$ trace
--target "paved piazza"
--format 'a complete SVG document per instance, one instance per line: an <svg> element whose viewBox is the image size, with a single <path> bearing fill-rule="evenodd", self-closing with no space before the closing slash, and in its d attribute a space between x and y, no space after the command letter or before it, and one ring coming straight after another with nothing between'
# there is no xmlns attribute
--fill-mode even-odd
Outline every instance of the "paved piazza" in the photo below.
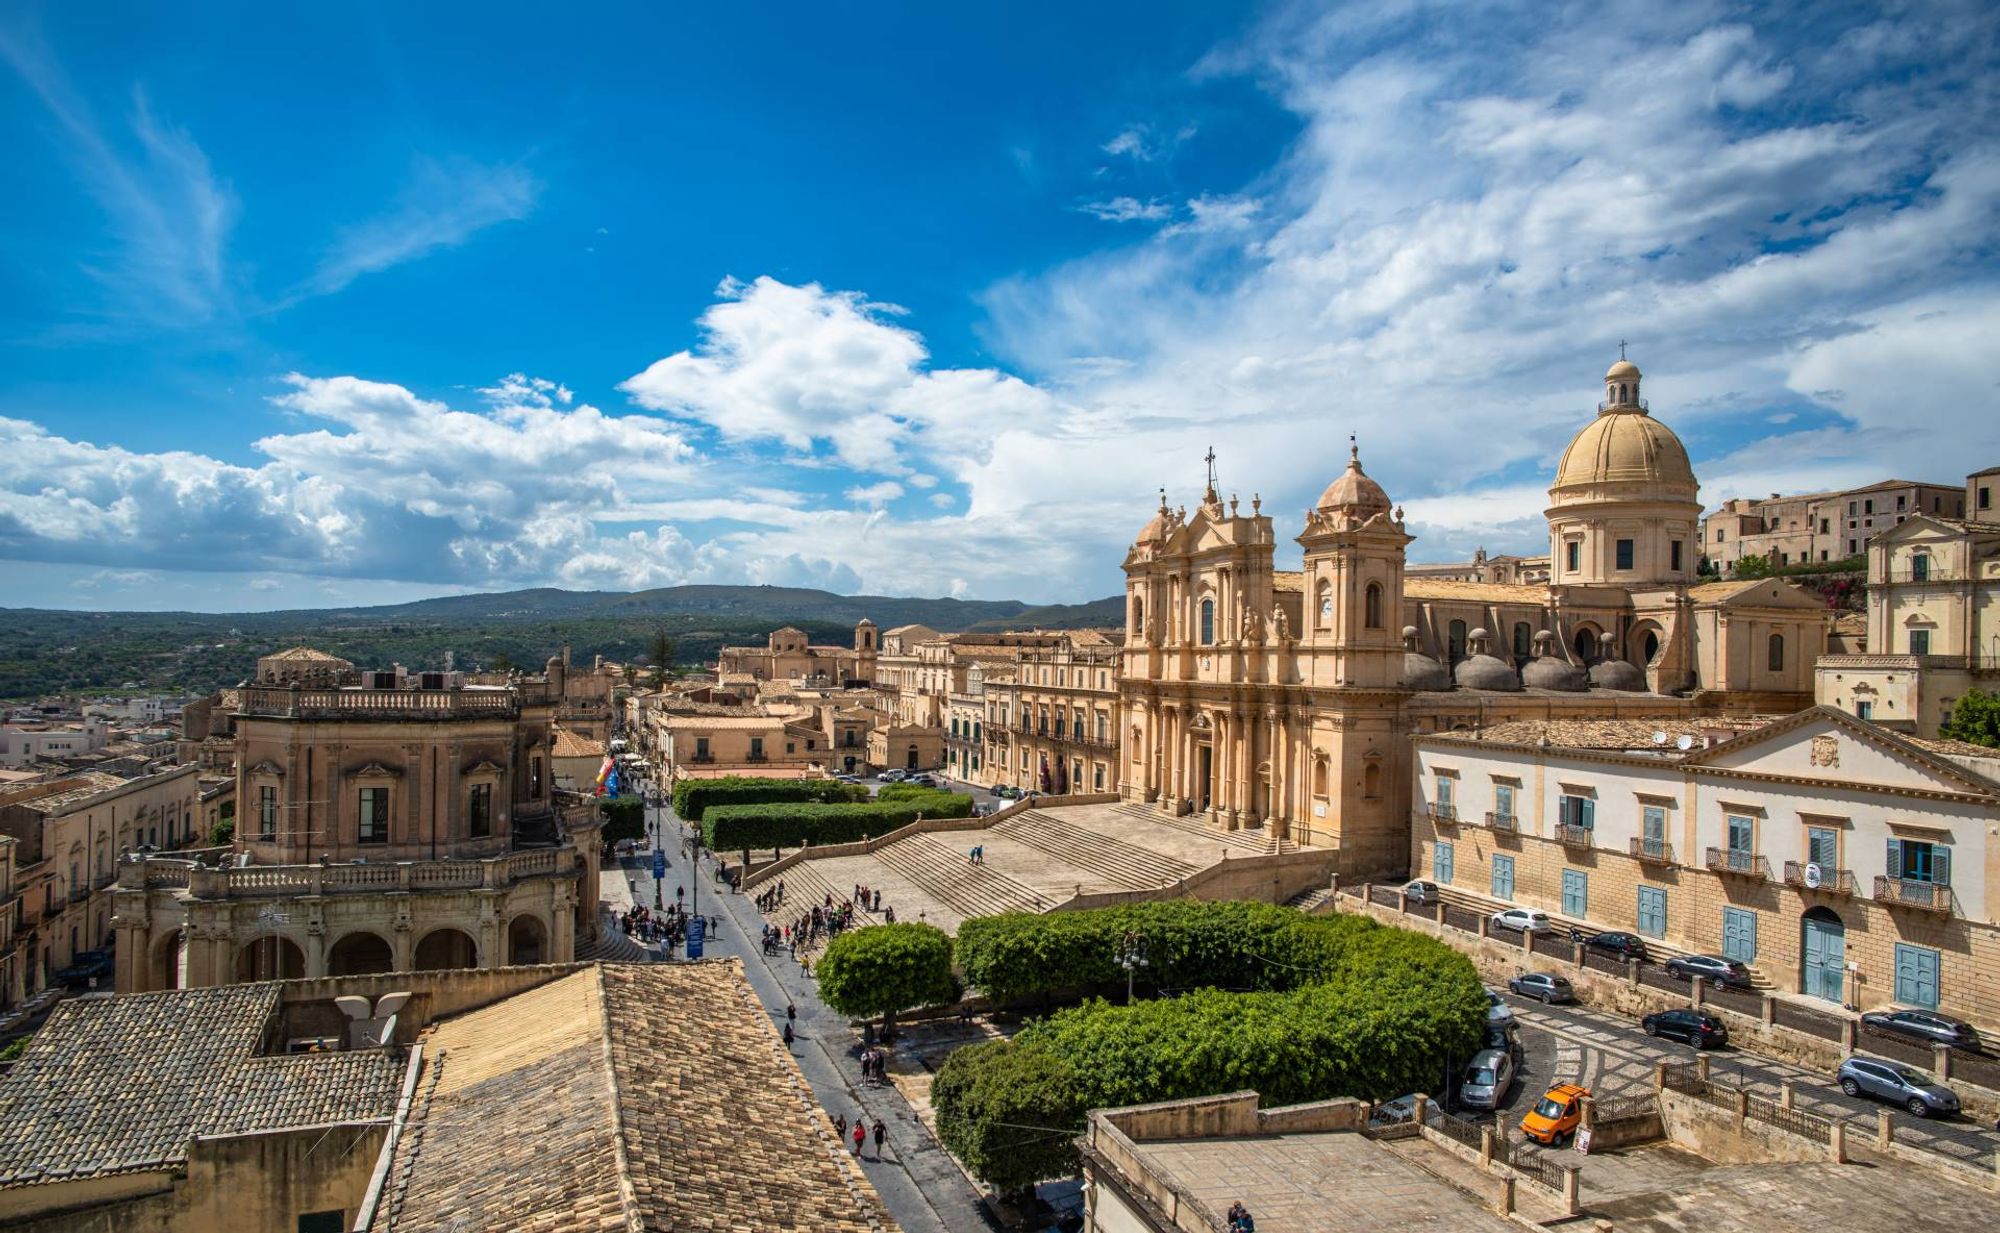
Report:
<svg viewBox="0 0 2000 1233"><path fill-rule="evenodd" d="M884 908L893 906L899 921L923 920L952 932L967 917L1010 911L1043 911L1080 893L1160 890L1221 861L1268 854L1269 844L1264 830L1217 831L1140 806L1100 804L1022 810L983 830L929 833L907 837L868 854L813 859L784 873L792 904L808 903L829 893L844 901L857 883L881 890ZM971 864L969 850L983 845L983 865ZM868 924L880 918L867 913Z"/></svg>

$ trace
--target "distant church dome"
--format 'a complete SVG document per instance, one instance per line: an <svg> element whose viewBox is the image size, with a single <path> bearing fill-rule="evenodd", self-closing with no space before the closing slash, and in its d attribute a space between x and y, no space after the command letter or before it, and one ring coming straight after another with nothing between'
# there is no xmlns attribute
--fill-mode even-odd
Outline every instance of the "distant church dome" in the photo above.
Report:
<svg viewBox="0 0 2000 1233"><path fill-rule="evenodd" d="M1160 507L1136 537L1135 543L1157 543L1163 540L1166 536L1170 516L1164 489L1161 489Z"/></svg>
<svg viewBox="0 0 2000 1233"><path fill-rule="evenodd" d="M1640 669L1617 657L1615 644L1608 638L1600 642L1599 650L1606 657L1589 667L1589 678L1594 688L1627 692L1644 692L1648 687L1644 674Z"/></svg>
<svg viewBox="0 0 2000 1233"><path fill-rule="evenodd" d="M1543 630L1534 636L1535 657L1521 669L1522 682L1527 688L1572 692L1583 692L1588 688L1588 678L1583 670L1555 655L1556 637L1551 631Z"/></svg>
<svg viewBox="0 0 2000 1233"><path fill-rule="evenodd" d="M1653 497L1693 501L1698 487L1685 447L1673 431L1651 416L1639 397L1641 375L1637 365L1622 359L1605 373L1606 397L1596 418L1582 428L1563 454L1551 493L1556 505L1563 504L1566 490L1591 490L1603 485L1644 486ZM1590 491L1577 491L1576 495L1588 498Z"/></svg>
<svg viewBox="0 0 2000 1233"><path fill-rule="evenodd" d="M1343 510L1363 520L1378 513L1389 514L1392 503L1386 491L1375 481L1365 474L1358 459L1358 447L1350 440L1350 460L1346 470L1323 491L1315 507L1321 510Z"/></svg>

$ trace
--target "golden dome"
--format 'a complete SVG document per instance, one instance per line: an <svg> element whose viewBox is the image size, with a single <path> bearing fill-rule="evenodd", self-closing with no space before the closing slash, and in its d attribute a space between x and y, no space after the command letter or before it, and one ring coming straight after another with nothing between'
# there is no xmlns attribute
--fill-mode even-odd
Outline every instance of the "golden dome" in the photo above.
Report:
<svg viewBox="0 0 2000 1233"><path fill-rule="evenodd" d="M1606 380L1616 380L1621 379L1636 380L1642 375L1636 365L1627 360L1622 359L1612 365L1606 375Z"/></svg>
<svg viewBox="0 0 2000 1233"><path fill-rule="evenodd" d="M1607 407L1573 439L1561 459L1552 491L1609 484L1646 485L1667 490L1659 495L1692 500L1698 487L1686 450L1674 432L1634 403Z"/></svg>
<svg viewBox="0 0 2000 1233"><path fill-rule="evenodd" d="M1392 504L1385 490L1375 481L1364 473L1358 459L1358 447L1350 443L1350 461L1345 471L1326 488L1316 503L1318 509L1343 509L1351 511L1364 518L1376 513L1388 513Z"/></svg>

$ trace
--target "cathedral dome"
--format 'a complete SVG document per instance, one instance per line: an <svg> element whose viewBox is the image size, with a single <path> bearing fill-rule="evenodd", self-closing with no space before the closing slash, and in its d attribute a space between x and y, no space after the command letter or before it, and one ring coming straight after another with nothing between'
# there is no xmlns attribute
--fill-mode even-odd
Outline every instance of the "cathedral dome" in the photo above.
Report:
<svg viewBox="0 0 2000 1233"><path fill-rule="evenodd" d="M1488 653L1489 636L1485 628L1471 630L1468 640L1472 653L1455 666L1454 677L1459 687L1467 689L1507 692L1518 692L1521 688L1521 681L1510 664Z"/></svg>
<svg viewBox="0 0 2000 1233"><path fill-rule="evenodd" d="M1627 692L1644 692L1648 687L1643 673L1636 667L1621 659L1604 659L1589 668L1589 677L1592 687L1609 690Z"/></svg>
<svg viewBox="0 0 2000 1233"><path fill-rule="evenodd" d="M1652 417L1639 395L1641 375L1637 365L1621 358L1605 375L1605 398L1596 417L1577 434L1562 456L1552 493L1560 501L1565 490L1587 489L1609 484L1647 487L1660 497L1692 501L1698 486L1685 448L1673 431Z"/></svg>
<svg viewBox="0 0 2000 1233"><path fill-rule="evenodd" d="M1580 692L1588 689L1588 680L1583 670L1557 657L1546 655L1534 659L1522 668L1522 683L1529 688L1573 692Z"/></svg>
<svg viewBox="0 0 2000 1233"><path fill-rule="evenodd" d="M1164 488L1162 489L1159 508L1137 536L1134 543L1157 543L1165 539L1167 532L1170 515Z"/></svg>
<svg viewBox="0 0 2000 1233"><path fill-rule="evenodd" d="M1442 691L1451 688L1451 676L1438 660L1417 651L1405 651L1401 682L1404 688L1421 691Z"/></svg>
<svg viewBox="0 0 2000 1233"><path fill-rule="evenodd" d="M1614 381L1622 379L1637 380L1641 375L1640 371L1637 366L1628 360L1622 359L1610 367L1606 375L1606 381Z"/></svg>
<svg viewBox="0 0 2000 1233"><path fill-rule="evenodd" d="M1350 461L1345 471L1326 488L1316 503L1319 510L1341 509L1364 519L1378 513L1387 514L1393 505L1383 487L1365 474L1358 459L1358 447L1350 441Z"/></svg>

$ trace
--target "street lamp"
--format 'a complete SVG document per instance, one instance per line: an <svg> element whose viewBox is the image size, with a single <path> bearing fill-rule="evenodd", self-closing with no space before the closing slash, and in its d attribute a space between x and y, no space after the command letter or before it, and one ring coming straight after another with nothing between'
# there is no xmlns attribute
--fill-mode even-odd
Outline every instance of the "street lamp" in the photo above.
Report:
<svg viewBox="0 0 2000 1233"><path fill-rule="evenodd" d="M1126 971L1128 983L1127 998L1128 1005L1133 1001L1136 969L1148 966L1148 960L1143 953L1143 936L1136 932L1129 932L1123 937L1118 963Z"/></svg>

